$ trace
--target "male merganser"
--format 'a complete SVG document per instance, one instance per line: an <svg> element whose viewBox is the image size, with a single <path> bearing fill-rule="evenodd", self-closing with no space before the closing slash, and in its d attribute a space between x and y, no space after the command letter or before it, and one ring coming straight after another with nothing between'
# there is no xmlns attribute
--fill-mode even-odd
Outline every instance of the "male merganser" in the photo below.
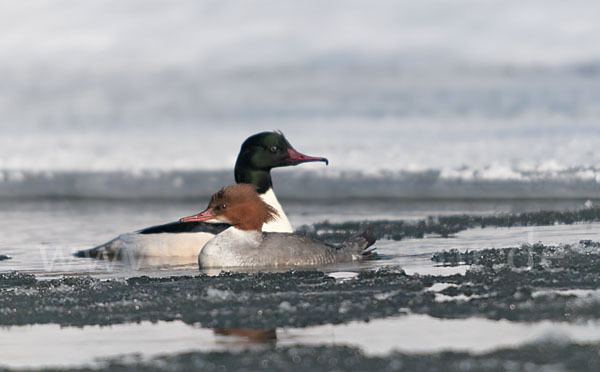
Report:
<svg viewBox="0 0 600 372"><path fill-rule="evenodd" d="M307 266L349 262L366 258L374 254L374 248L370 248L376 239L366 232L355 236L338 245L326 243L304 235L290 233L262 232L264 224L277 219L277 211L261 199L253 186L245 184L238 184L223 188L213 195L206 210L198 214L180 219L181 223L215 220L232 226L218 234L207 243L198 255L199 268L232 267L240 267Z"/></svg>
<svg viewBox="0 0 600 372"><path fill-rule="evenodd" d="M290 166L308 162L324 162L328 165L328 159L321 157L313 157L302 154L295 150L281 132L262 132L249 137L243 143L236 162L234 174L236 182L251 184L265 202L277 211L277 218L270 220L263 227L264 231L287 232L293 232L292 227L273 191L273 186L270 172L272 168ZM143 229L135 232L123 234L108 242L93 248L76 252L75 257L93 257L97 258L129 255L133 256L186 257L196 257L206 242L213 238L215 234L227 229L229 225L221 223L195 221L183 223L175 222Z"/></svg>

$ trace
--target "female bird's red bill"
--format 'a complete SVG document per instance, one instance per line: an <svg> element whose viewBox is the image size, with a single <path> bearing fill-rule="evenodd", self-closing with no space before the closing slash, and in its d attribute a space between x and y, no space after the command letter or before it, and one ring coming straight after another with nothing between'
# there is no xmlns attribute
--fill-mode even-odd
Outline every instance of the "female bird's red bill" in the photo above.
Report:
<svg viewBox="0 0 600 372"><path fill-rule="evenodd" d="M178 221L181 223L188 222L198 222L207 221L212 219L215 218L212 208L207 208L207 209L195 215L190 216L182 218Z"/></svg>

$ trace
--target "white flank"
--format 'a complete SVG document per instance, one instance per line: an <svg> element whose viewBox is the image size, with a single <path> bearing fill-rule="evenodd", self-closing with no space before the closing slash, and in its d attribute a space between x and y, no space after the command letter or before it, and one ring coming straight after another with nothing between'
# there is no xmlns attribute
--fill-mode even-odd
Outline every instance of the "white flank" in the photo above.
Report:
<svg viewBox="0 0 600 372"><path fill-rule="evenodd" d="M117 251L138 256L160 257L161 256L183 257L187 256L192 257L197 257L202 248L214 235L209 233L199 232L197 233L177 233L145 234L131 233L123 234L109 244Z"/></svg>

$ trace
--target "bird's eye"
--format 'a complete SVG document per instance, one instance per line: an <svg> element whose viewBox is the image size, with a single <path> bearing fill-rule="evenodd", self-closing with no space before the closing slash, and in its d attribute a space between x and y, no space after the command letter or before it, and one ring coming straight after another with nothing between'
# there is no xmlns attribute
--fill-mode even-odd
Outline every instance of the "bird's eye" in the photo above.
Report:
<svg viewBox="0 0 600 372"><path fill-rule="evenodd" d="M277 146L273 146L269 149L272 153L276 153L278 151L278 147Z"/></svg>
<svg viewBox="0 0 600 372"><path fill-rule="evenodd" d="M222 209L226 209L227 207L227 205L225 204L223 204L219 207Z"/></svg>

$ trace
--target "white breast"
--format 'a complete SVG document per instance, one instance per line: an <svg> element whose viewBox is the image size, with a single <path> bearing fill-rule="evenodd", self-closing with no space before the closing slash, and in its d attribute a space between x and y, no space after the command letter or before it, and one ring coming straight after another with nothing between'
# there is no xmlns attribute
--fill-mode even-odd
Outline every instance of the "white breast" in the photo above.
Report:
<svg viewBox="0 0 600 372"><path fill-rule="evenodd" d="M290 233L294 231L286 215L276 197L274 192L271 187L266 193L260 195L263 201L271 206L276 209L279 216L275 221L264 224L262 228L264 232L281 232Z"/></svg>

